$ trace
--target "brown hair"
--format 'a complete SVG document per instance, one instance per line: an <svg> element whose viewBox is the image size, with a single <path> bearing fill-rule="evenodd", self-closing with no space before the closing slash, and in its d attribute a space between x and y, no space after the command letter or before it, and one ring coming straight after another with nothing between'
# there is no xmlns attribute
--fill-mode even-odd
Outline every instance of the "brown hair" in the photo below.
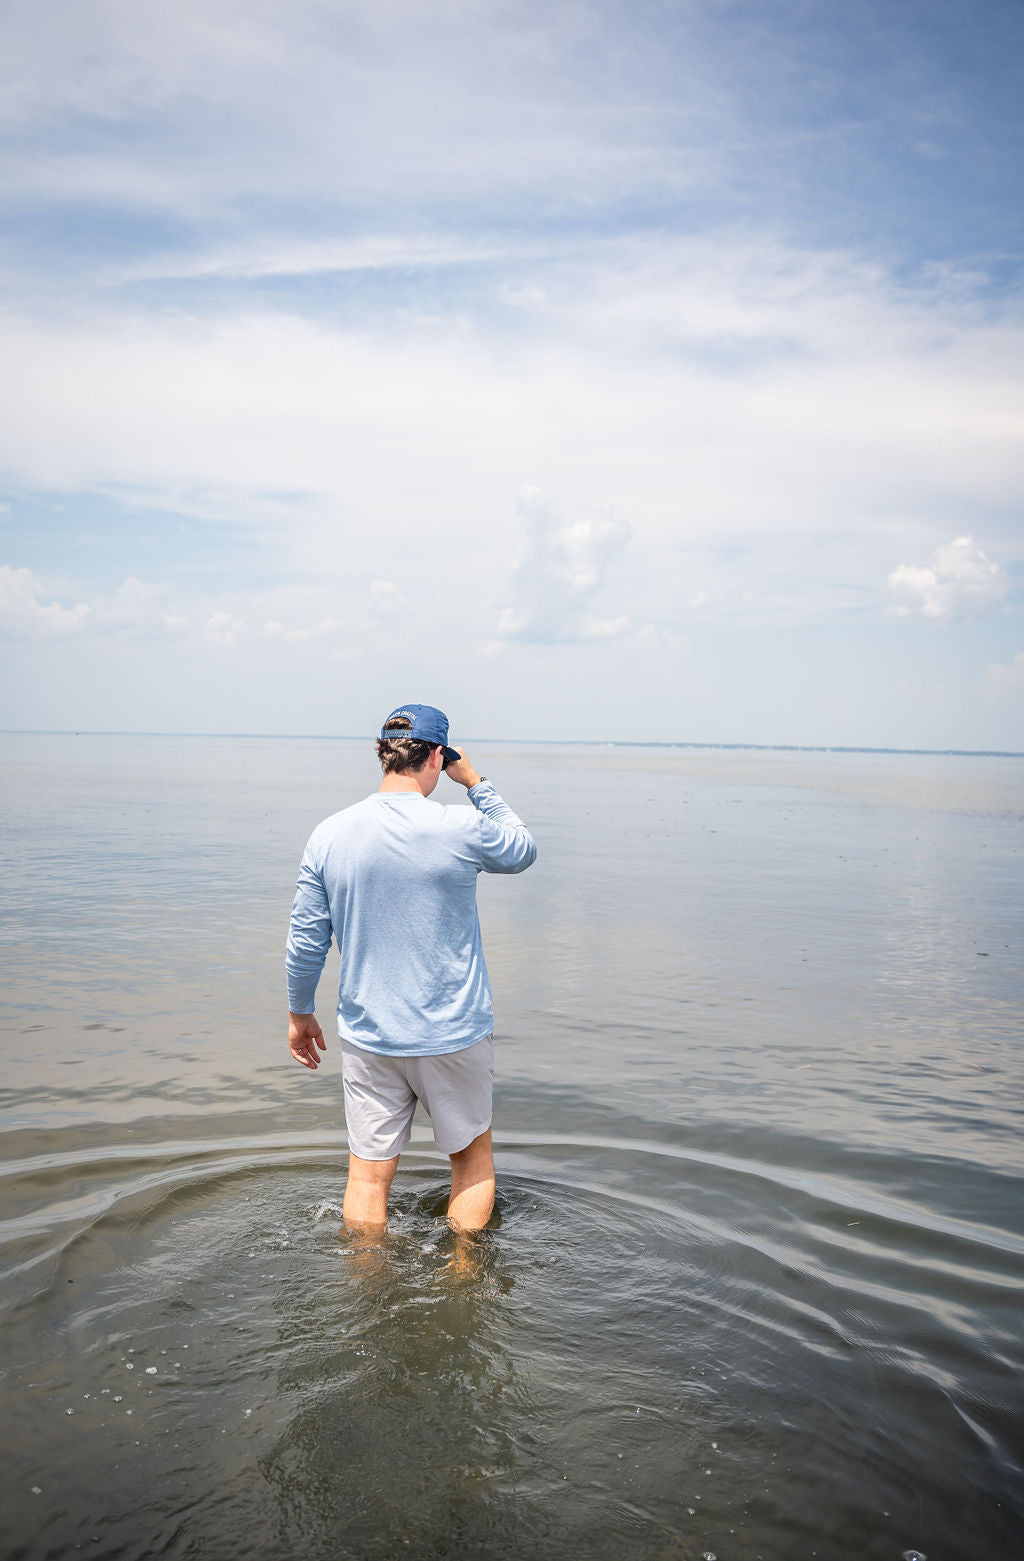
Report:
<svg viewBox="0 0 1024 1561"><path fill-rule="evenodd" d="M376 749L384 774L418 771L425 765L434 747L439 746L421 740L402 737L400 732L411 728L412 723L407 717L398 717L388 722L384 730L396 736L377 740Z"/></svg>

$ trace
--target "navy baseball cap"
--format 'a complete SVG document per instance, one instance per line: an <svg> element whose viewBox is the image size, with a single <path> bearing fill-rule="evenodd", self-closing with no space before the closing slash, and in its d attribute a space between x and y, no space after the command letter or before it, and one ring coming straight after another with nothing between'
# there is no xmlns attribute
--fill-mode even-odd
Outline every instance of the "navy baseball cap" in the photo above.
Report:
<svg viewBox="0 0 1024 1561"><path fill-rule="evenodd" d="M399 738L423 741L433 746L441 745L446 764L457 762L461 756L457 749L448 746L448 720L445 714L435 707L419 704L409 704L395 708L386 719L380 734L381 740ZM388 723L404 717L411 723L410 727L387 731Z"/></svg>

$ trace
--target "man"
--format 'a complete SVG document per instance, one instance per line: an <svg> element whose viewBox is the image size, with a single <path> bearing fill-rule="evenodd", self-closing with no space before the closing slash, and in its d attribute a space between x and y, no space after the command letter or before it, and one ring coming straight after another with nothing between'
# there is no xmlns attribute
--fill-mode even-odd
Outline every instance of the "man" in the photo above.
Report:
<svg viewBox="0 0 1024 1561"><path fill-rule="evenodd" d="M315 1070L327 1045L314 1013L315 992L333 932L340 952L338 1015L350 1157L342 1217L350 1229L372 1232L385 1228L389 1190L419 1101L431 1117L436 1144L451 1157L452 1186L447 1217L457 1231L480 1230L492 1213L495 1187L490 1130L494 1017L475 901L478 872L519 873L533 863L537 849L527 829L460 749L448 746L448 718L434 707L409 703L386 719L376 746L384 777L378 792L325 820L313 833L304 852L291 916L286 957L290 1014L289 1045L296 1062ZM429 800L443 772L467 790L473 809L444 807Z"/></svg>

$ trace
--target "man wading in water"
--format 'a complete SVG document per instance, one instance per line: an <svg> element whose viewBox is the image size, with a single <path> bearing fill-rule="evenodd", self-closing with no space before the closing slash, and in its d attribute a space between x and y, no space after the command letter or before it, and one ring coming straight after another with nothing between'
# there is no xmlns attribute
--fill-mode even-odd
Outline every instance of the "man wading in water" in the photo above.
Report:
<svg viewBox="0 0 1024 1561"><path fill-rule="evenodd" d="M412 704L399 707L385 721L376 747L384 775L378 792L327 819L312 833L302 860L289 928L286 963L290 1014L289 1045L296 1062L315 1070L327 1045L314 1011L316 989L333 932L341 957L338 1015L350 1157L342 1217L349 1228L369 1232L385 1226L389 1191L419 1100L431 1118L436 1145L451 1158L452 1189L447 1218L457 1231L479 1231L493 1212L495 1185L490 1130L493 1064L493 1007L475 902L478 872L519 873L532 864L537 851L529 831L459 749L448 747L448 718L434 707ZM467 790L474 809L442 807L429 800L443 772Z"/></svg>

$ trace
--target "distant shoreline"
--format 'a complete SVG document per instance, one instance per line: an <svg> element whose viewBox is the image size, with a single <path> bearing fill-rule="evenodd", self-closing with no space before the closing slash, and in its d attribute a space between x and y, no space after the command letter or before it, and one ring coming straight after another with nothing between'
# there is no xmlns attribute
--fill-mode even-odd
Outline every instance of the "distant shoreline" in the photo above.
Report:
<svg viewBox="0 0 1024 1561"><path fill-rule="evenodd" d="M473 736L470 740L475 744L495 745L619 748L629 749L650 748L662 750L804 753L1023 759L1024 752L1011 750L973 750L954 748L933 749L824 744L671 741L661 740L504 738ZM373 742L375 734L356 735L311 733L207 732L134 732L113 730L0 728L0 735L92 737L168 738L287 741Z"/></svg>

